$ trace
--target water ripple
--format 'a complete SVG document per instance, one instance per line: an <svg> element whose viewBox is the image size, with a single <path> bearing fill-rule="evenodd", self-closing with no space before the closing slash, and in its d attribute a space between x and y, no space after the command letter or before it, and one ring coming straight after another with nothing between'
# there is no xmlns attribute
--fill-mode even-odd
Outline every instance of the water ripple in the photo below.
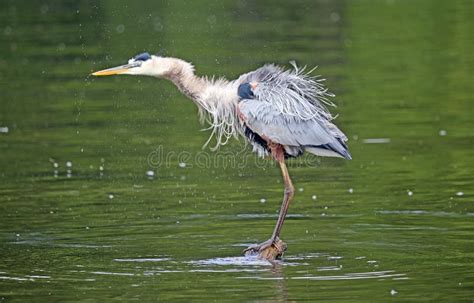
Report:
<svg viewBox="0 0 474 303"><path fill-rule="evenodd" d="M120 272L110 272L98 271L90 272L90 273L100 275L107 275L124 276L134 276L136 275L132 273Z"/></svg>
<svg viewBox="0 0 474 303"><path fill-rule="evenodd" d="M239 277L237 278L244 279L269 280L280 280L284 279L299 280L317 280L322 281L345 280L349 280L372 279L377 279L392 278L393 280L408 279L407 274L399 273L395 273L395 271L388 270L390 271L367 272L357 273L349 273L342 275L334 275L324 276L320 275L316 276L312 275L290 277L286 278L282 277L272 277L250 276Z"/></svg>
<svg viewBox="0 0 474 303"><path fill-rule="evenodd" d="M400 273L395 273L395 271L388 270L390 271L367 272L357 273L348 273L343 275L321 276L308 276L292 277L289 279L300 280L302 279L307 280L354 280L358 279L391 278L395 278L406 277L406 274Z"/></svg>
<svg viewBox="0 0 474 303"><path fill-rule="evenodd" d="M435 211L415 210L379 210L381 211L376 211L377 214L390 215L429 215L437 217L465 217L470 215L470 213L464 214L451 212L439 211Z"/></svg>
<svg viewBox="0 0 474 303"><path fill-rule="evenodd" d="M118 259L114 259L114 261L119 262L160 262L169 261L172 259L170 258L131 258L127 259L117 258Z"/></svg>
<svg viewBox="0 0 474 303"><path fill-rule="evenodd" d="M231 257L217 258L202 260L191 261L187 264L198 265L226 265L249 266L271 266L274 264L268 261L259 259L255 257L243 256L239 257Z"/></svg>

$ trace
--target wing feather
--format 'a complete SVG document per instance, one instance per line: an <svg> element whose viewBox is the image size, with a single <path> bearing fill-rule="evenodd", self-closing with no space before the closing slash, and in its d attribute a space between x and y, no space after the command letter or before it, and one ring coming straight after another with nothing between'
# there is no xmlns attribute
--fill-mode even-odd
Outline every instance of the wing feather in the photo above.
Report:
<svg viewBox="0 0 474 303"><path fill-rule="evenodd" d="M258 82L258 84L254 92L256 98L262 101L272 103L278 111L284 114L297 117L303 120L309 120L314 118L323 117L329 121L333 118L325 105L336 106L327 98L334 97L322 83L326 80L316 76L310 76L312 70L306 73L304 67L299 69L293 61L293 70L285 70L280 67L273 65L266 65L252 72L242 75L237 82L242 83Z"/></svg>
<svg viewBox="0 0 474 303"><path fill-rule="evenodd" d="M304 120L296 116L281 113L273 104L254 99L247 99L239 101L239 110L245 119L245 124L254 132L258 134L262 137L271 141L285 146L294 147L304 147L309 151L317 154L327 156L334 152L333 156L341 156L345 158L351 158L344 143L346 138L336 126L329 121L314 118Z"/></svg>

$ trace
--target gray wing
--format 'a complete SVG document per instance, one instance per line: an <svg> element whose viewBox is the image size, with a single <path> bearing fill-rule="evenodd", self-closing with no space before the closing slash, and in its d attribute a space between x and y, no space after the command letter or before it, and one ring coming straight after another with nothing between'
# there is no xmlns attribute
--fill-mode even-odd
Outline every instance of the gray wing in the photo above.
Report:
<svg viewBox="0 0 474 303"><path fill-rule="evenodd" d="M277 107L270 103L254 99L241 100L238 106L246 124L251 130L259 135L263 138L282 145L288 150L292 150L295 147L301 147L310 152L318 155L342 157L350 159L347 147L344 143L347 139L343 133L333 124L328 120L321 116L317 116L312 119L302 119L296 116L281 113Z"/></svg>

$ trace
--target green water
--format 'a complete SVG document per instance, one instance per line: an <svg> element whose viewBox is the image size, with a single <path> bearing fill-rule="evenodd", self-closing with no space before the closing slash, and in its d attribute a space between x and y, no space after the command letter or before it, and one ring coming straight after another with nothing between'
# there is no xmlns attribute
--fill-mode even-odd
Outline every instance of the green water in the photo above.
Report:
<svg viewBox="0 0 474 303"><path fill-rule="evenodd" d="M161 1L137 2L111 1L3 1L0 7L0 257L0 301L15 302L112 301L228 301L439 302L471 302L474 298L473 98L474 8L473 1ZM290 245L283 261L275 265L241 258L241 249L270 237L281 199L282 185L279 170L272 162L258 160L242 142L233 142L216 153L201 148L210 134L198 123L195 107L169 83L151 78L124 77L90 78L91 71L124 63L138 52L159 52L193 61L199 74L233 77L271 61L285 66L291 60L314 67L327 78L327 84L337 95L337 124L348 134L353 160L305 157L289 163L297 192L281 237Z"/></svg>

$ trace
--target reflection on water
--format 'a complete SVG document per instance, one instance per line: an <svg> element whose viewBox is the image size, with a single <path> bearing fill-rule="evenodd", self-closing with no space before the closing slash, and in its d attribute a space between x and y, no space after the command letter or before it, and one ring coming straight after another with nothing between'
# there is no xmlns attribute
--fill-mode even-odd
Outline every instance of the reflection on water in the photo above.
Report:
<svg viewBox="0 0 474 303"><path fill-rule="evenodd" d="M472 301L472 261L474 204L472 152L473 12L471 1L211 1L204 5L198 1L125 2L121 1L30 2L6 1L0 8L0 81L2 85L0 109L0 301L167 301L288 301L385 302L394 298L407 302ZM91 71L118 64L138 52L164 49L165 54L190 59L200 75L224 75L232 79L269 61L283 65L294 59L301 65L316 66L337 96L337 123L348 135L353 161L304 157L289 163L297 191L281 236L289 246L283 260L273 263L241 256L241 249L268 238L273 228L282 194L281 177L274 163L256 159L242 143L232 142L217 154L201 149L209 134L198 122L195 107L166 82L148 78L119 77L99 80L89 76ZM164 150L169 157L155 161L156 151ZM196 162L204 156L205 164Z"/></svg>

